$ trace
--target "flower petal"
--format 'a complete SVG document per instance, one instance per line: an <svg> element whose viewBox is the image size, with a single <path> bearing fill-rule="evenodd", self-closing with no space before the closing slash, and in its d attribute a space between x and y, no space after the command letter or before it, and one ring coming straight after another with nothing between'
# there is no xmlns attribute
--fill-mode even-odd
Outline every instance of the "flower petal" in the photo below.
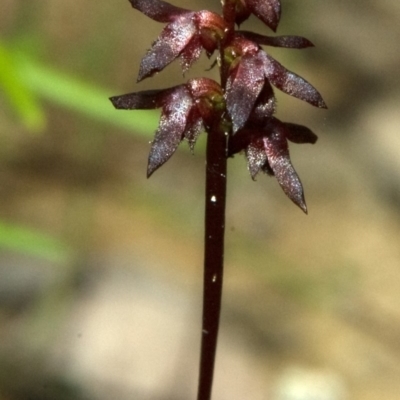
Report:
<svg viewBox="0 0 400 400"><path fill-rule="evenodd" d="M197 108L193 107L190 112L187 119L187 123L184 134L184 138L188 141L190 149L193 154L194 151L194 147L200 133L204 130L204 126L202 117L200 112Z"/></svg>
<svg viewBox="0 0 400 400"><path fill-rule="evenodd" d="M288 146L283 127L277 124L273 124L275 125L271 133L267 136L263 137L264 147L268 158L268 162L279 184L287 196L307 214L307 208L305 202L303 188L300 180L290 160Z"/></svg>
<svg viewBox="0 0 400 400"><path fill-rule="evenodd" d="M264 144L262 139L258 138L250 143L247 147L245 151L246 157L247 158L248 168L252 178L254 180L256 176L263 167L268 161L267 155L264 148Z"/></svg>
<svg viewBox="0 0 400 400"><path fill-rule="evenodd" d="M253 32L247 31L238 31L237 33L244 36L246 38L255 42L260 45L265 45L275 47L292 48L297 49L301 49L314 46L312 42L305 38L300 36L276 36L274 37L262 35Z"/></svg>
<svg viewBox="0 0 400 400"><path fill-rule="evenodd" d="M138 82L165 68L170 63L178 57L182 51L188 44L196 33L196 26L192 20L193 12L180 17L166 26L151 48L144 57L141 62L139 71Z"/></svg>
<svg viewBox="0 0 400 400"><path fill-rule="evenodd" d="M272 84L284 92L290 95L305 101L319 108L327 108L326 104L317 90L309 83L304 79L292 72L288 70L270 56L262 52L266 60L265 67L265 74Z"/></svg>
<svg viewBox="0 0 400 400"><path fill-rule="evenodd" d="M191 11L178 7L174 6L168 3L161 0L129 0L133 8L137 9L153 20L160 22L172 22L178 17L187 13Z"/></svg>
<svg viewBox="0 0 400 400"><path fill-rule="evenodd" d="M189 90L184 86L179 86L171 93L163 108L158 129L153 140L148 161L147 176L150 177L152 173L165 163L173 154L176 150L183 137L189 113L193 103Z"/></svg>
<svg viewBox="0 0 400 400"><path fill-rule="evenodd" d="M272 117L276 110L276 101L272 87L268 81L266 81L262 90L256 102L256 105L249 119L249 122L262 123L268 118Z"/></svg>
<svg viewBox="0 0 400 400"><path fill-rule="evenodd" d="M259 53L255 54L248 53L244 55L238 65L230 75L228 79L226 93L227 108L233 124L233 133L235 133L244 126L264 85L265 80L263 71L264 65L264 61L258 57Z"/></svg>
<svg viewBox="0 0 400 400"><path fill-rule="evenodd" d="M279 23L281 11L280 0L245 0L247 5L253 14L254 14L260 19L269 27L275 32Z"/></svg>
<svg viewBox="0 0 400 400"><path fill-rule="evenodd" d="M308 143L315 144L318 138L317 135L313 133L310 129L304 126L296 124L290 123L283 123L285 130L286 138L292 142L300 144Z"/></svg>
<svg viewBox="0 0 400 400"><path fill-rule="evenodd" d="M109 98L116 109L124 109L128 110L137 109L153 109L161 107L163 105L163 101L167 98L170 93L176 89L176 86L168 89L155 90L151 90L132 93L116 96Z"/></svg>
<svg viewBox="0 0 400 400"><path fill-rule="evenodd" d="M195 35L188 44L182 51L180 55L181 59L181 64L183 72L184 72L188 71L192 64L199 59L200 56L203 48L201 42L200 37L196 35Z"/></svg>

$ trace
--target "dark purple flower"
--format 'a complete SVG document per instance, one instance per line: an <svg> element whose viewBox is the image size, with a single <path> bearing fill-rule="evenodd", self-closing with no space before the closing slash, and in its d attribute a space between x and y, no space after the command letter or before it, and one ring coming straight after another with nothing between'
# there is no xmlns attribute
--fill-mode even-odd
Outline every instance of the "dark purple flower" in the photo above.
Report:
<svg viewBox="0 0 400 400"><path fill-rule="evenodd" d="M132 6L153 20L167 24L141 61L138 79L140 81L162 70L175 59L179 58L184 72L199 58L203 48L209 57L219 49L218 63L220 67L221 85L207 78L193 79L186 84L167 89L138 92L110 98L115 107L121 109L143 109L162 108L160 122L150 150L147 172L148 177L170 158L182 140L187 140L192 150L200 133L204 130L211 135L222 130L227 134L229 156L245 151L249 170L253 179L260 170L275 176L285 193L306 212L303 190L300 180L290 161L288 140L297 143L314 143L317 137L307 128L299 125L282 122L275 118L276 104L273 87L320 108L326 108L325 103L318 91L303 78L288 70L260 47L265 45L295 49L303 49L314 45L308 40L299 36L267 36L247 31L235 30L235 23L239 25L253 13L275 32L279 22L281 11L280 0L223 0L223 11L222 16L209 11L193 11L175 6L160 0L129 0Z"/></svg>
<svg viewBox="0 0 400 400"><path fill-rule="evenodd" d="M244 149L247 160L249 172L254 180L260 170L276 177L279 184L287 196L307 214L307 211L302 184L291 162L289 153L288 140L297 143L316 143L317 137L312 131L305 127L300 125L289 123L284 123L274 117L268 117L263 120L259 120L255 123L251 124L251 127L242 129L231 139L229 149L229 154L232 155Z"/></svg>
<svg viewBox="0 0 400 400"><path fill-rule="evenodd" d="M138 82L160 71L177 58L180 57L182 68L185 72L199 57L203 48L209 57L217 48L219 43L224 36L227 25L220 15L205 10L196 12L173 6L160 0L130 0L133 7L156 21L168 23L140 63Z"/></svg>
<svg viewBox="0 0 400 400"><path fill-rule="evenodd" d="M192 150L201 131L209 130L214 120L220 118L221 111L225 109L225 104L221 87L217 82L207 78L191 79L185 84L166 89L137 92L109 98L115 108L128 110L139 109L149 109L162 108L160 120L151 148L149 156L147 172L148 177L172 156L182 140L187 139Z"/></svg>
<svg viewBox="0 0 400 400"><path fill-rule="evenodd" d="M230 47L228 48L228 52L233 52L235 56L230 68L226 91L227 108L232 120L233 126L233 133L244 127L253 109L257 99L265 84L270 83L282 91L290 95L305 101L317 107L326 108L326 105L318 91L308 82L294 73L288 70L259 47L259 45L239 34L233 40ZM297 41L304 45L304 41L297 38L292 40L287 38L283 40L276 39L276 43L284 42L293 44Z"/></svg>
<svg viewBox="0 0 400 400"><path fill-rule="evenodd" d="M289 198L305 212L307 212L302 185L300 180L291 162L289 153L288 140L295 143L315 143L318 137L310 130L303 126L291 123L284 123L273 116L275 109L275 99L271 85L268 82L263 88L257 100L256 104L249 117L244 128L240 129L237 133L230 138L228 153L231 156L244 150L247 160L248 168L253 180L259 172L262 171L275 176L280 185Z"/></svg>

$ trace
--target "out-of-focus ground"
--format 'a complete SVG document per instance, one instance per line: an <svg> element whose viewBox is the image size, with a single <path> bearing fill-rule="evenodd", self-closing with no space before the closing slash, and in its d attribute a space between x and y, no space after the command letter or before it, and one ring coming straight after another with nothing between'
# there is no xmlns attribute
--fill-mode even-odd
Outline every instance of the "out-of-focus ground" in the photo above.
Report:
<svg viewBox="0 0 400 400"><path fill-rule="evenodd" d="M282 0L283 12L279 33L304 35L315 43L316 49L271 51L281 62L313 83L324 96L330 110L319 110L278 93L280 119L309 125L320 137L315 146L291 146L292 159L305 187L309 216L305 216L284 195L274 180L262 175L253 183L241 155L230 160L224 303L214 390L214 400L394 400L400 398L400 110L400 3L396 0L312 1ZM144 177L150 140L65 108L49 100L40 100L46 112L47 128L39 134L25 129L4 96L0 95L0 220L10 226L24 226L55 238L67 246L69 256L48 260L8 248L0 249L0 400L33 399L107 399L174 400L195 398L199 353L201 304L204 155L201 142L194 157L182 147L166 165L148 180ZM38 61L88 83L109 89L109 95L181 83L179 67L176 63L152 79L135 85L139 61L162 27L130 8L128 1L110 2L103 0L85 2L2 0L0 19L0 39L11 47L18 44ZM219 10L219 2L173 2L178 6ZM203 58L188 76L201 76L210 63ZM267 34L267 29L253 19L243 27Z"/></svg>

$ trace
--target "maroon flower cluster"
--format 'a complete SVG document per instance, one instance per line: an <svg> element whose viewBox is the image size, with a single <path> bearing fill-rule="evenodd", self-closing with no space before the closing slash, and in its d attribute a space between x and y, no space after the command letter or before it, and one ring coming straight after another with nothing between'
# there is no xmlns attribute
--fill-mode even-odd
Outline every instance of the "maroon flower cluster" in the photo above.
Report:
<svg viewBox="0 0 400 400"><path fill-rule="evenodd" d="M313 46L307 39L296 36L266 36L233 28L253 14L275 32L279 22L281 10L280 0L224 0L222 16L206 10L196 12L177 7L160 0L129 0L132 6L154 20L167 24L141 62L138 79L140 81L160 71L179 57L184 72L198 59L203 49L209 58L217 51L217 62L220 68L221 84L206 78L193 79L185 84L163 90L145 91L112 97L111 101L117 109L162 109L160 121L149 155L148 176L167 161L176 150L181 141L187 140L192 149L200 132L205 131L211 135L218 129L224 129L227 135L227 157L244 150L252 178L260 171L273 175L289 198L306 212L303 190L300 180L290 161L288 145L288 140L295 143L315 143L317 137L306 127L280 121L273 116L276 106L273 87L320 108L326 108L324 101L316 89L304 79L288 70L268 54L261 46L270 46L300 49Z"/></svg>

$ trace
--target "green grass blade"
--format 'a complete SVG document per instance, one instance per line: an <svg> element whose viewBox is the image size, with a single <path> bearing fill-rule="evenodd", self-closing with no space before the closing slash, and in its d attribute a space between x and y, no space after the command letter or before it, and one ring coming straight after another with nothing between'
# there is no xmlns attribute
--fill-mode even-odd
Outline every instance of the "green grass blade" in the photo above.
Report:
<svg viewBox="0 0 400 400"><path fill-rule="evenodd" d="M108 98L116 93L111 90L106 90L84 82L49 67L41 64L24 55L19 54L18 70L19 76L23 83L37 95L61 106L90 117L96 120L105 122L127 130L131 133L149 138L153 137L158 124L159 112L151 110L135 110L133 113L125 110L115 110Z"/></svg>
<svg viewBox="0 0 400 400"><path fill-rule="evenodd" d="M30 131L40 131L44 129L46 123L46 119L44 111L37 100L36 97L28 87L21 80L17 70L13 56L5 46L0 42L0 86L5 96L24 124Z"/></svg>
<svg viewBox="0 0 400 400"><path fill-rule="evenodd" d="M0 247L6 249L30 256L41 258L52 262L65 263L70 259L71 253L66 246L56 239L50 236L34 230L24 227L18 226L14 224L10 224L0 221Z"/></svg>

